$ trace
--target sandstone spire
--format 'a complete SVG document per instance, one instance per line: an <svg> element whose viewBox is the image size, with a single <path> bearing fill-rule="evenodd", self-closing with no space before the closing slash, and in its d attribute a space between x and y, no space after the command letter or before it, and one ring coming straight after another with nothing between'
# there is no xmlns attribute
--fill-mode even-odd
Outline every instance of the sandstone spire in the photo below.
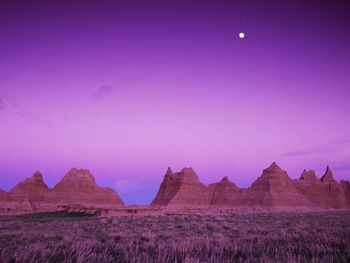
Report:
<svg viewBox="0 0 350 263"><path fill-rule="evenodd" d="M331 167L327 166L325 174L320 178L322 179L320 179L322 183L331 184L338 184L338 182L334 179L333 174L333 173L330 168Z"/></svg>
<svg viewBox="0 0 350 263"><path fill-rule="evenodd" d="M315 182L319 181L319 180L316 175L314 170L310 170L308 171L304 169L304 170L301 175L299 179L302 180L304 180L306 182Z"/></svg>
<svg viewBox="0 0 350 263"><path fill-rule="evenodd" d="M173 177L173 173L170 166L169 166L166 172L165 176L171 177L172 175Z"/></svg>
<svg viewBox="0 0 350 263"><path fill-rule="evenodd" d="M151 204L165 206L163 205L180 206L187 206L208 205L210 203L207 190L207 187L200 182L198 177L194 170L190 167L188 168L184 168L179 172L173 174L169 168L166 173L158 191L157 195Z"/></svg>
<svg viewBox="0 0 350 263"><path fill-rule="evenodd" d="M17 193L36 194L42 194L50 190L48 188L44 181L41 173L37 171L37 172L34 173L32 177L26 179L18 184L10 190L10 193Z"/></svg>

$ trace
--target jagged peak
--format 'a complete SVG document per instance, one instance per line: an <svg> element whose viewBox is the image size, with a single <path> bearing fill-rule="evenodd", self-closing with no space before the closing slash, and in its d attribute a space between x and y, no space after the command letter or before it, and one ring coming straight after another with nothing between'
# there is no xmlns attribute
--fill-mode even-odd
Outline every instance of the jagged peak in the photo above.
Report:
<svg viewBox="0 0 350 263"><path fill-rule="evenodd" d="M302 180L318 180L318 179L314 170L310 170L308 171L305 169L304 169L299 179Z"/></svg>
<svg viewBox="0 0 350 263"><path fill-rule="evenodd" d="M221 182L228 182L229 180L227 176L226 176L222 178Z"/></svg>
<svg viewBox="0 0 350 263"><path fill-rule="evenodd" d="M180 170L182 171L174 173L174 175L172 178L175 180L179 180L183 182L199 182L199 178L198 176L192 167L186 167L182 169Z"/></svg>
<svg viewBox="0 0 350 263"><path fill-rule="evenodd" d="M32 178L36 180L42 180L43 182L43 176L41 172L39 171L37 171L33 173Z"/></svg>
<svg viewBox="0 0 350 263"><path fill-rule="evenodd" d="M165 175L166 177L169 176L173 176L173 173L170 166L167 168L167 170Z"/></svg>
<svg viewBox="0 0 350 263"><path fill-rule="evenodd" d="M24 192L40 190L48 190L48 188L43 179L43 178L42 174L38 171L37 171L30 177L20 182L9 191L12 192Z"/></svg>
<svg viewBox="0 0 350 263"><path fill-rule="evenodd" d="M282 169L278 166L276 162L274 161L268 169L273 170L281 170L282 172Z"/></svg>
<svg viewBox="0 0 350 263"><path fill-rule="evenodd" d="M269 167L263 170L265 172L271 173L272 172L286 172L280 168L277 164L276 162L273 162Z"/></svg>
<svg viewBox="0 0 350 263"><path fill-rule="evenodd" d="M186 167L182 168L180 172L176 172L174 175L178 177L193 177L193 176L198 178L197 174L196 173L192 167Z"/></svg>
<svg viewBox="0 0 350 263"><path fill-rule="evenodd" d="M328 164L327 166L326 171L324 175L322 176L320 180L322 181L320 182L329 181L335 181L334 176L333 178L333 173Z"/></svg>

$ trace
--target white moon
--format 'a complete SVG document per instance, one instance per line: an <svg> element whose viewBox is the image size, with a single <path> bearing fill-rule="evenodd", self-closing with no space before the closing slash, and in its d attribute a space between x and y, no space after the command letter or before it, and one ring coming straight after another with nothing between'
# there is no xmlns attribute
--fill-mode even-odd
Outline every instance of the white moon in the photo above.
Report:
<svg viewBox="0 0 350 263"><path fill-rule="evenodd" d="M242 31L240 34L239 32L239 36L242 40L245 36L245 35Z"/></svg>

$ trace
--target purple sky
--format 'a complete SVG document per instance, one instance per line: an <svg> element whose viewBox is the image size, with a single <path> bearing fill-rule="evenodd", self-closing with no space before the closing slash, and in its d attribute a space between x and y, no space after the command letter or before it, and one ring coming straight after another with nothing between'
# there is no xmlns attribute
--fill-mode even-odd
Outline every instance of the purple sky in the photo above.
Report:
<svg viewBox="0 0 350 263"><path fill-rule="evenodd" d="M0 187L6 191L38 169L42 172L47 183L51 188L71 167L88 168L94 174L99 185L114 187L127 204L148 203L152 200L169 165L176 171L185 166L193 166L204 183L217 182L225 175L241 187L248 187L274 159L293 178L298 178L303 169L314 169L320 177L329 163L337 179L350 179L350 5L343 1L164 1L73 1L7 1L0 1ZM237 36L240 32L247 34L243 40Z"/></svg>

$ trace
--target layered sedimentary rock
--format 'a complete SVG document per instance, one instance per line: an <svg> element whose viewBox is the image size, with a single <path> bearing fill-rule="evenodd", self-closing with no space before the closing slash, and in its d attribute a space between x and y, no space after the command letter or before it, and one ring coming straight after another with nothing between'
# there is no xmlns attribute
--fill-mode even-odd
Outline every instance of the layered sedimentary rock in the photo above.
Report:
<svg viewBox="0 0 350 263"><path fill-rule="evenodd" d="M350 183L349 181L341 180L340 183L340 185L343 190L347 204L348 207L350 207Z"/></svg>
<svg viewBox="0 0 350 263"><path fill-rule="evenodd" d="M124 203L113 189L109 188L102 188L97 186L95 180L93 176L88 170L84 169L78 169L74 168L69 171L57 185L53 188L52 195L50 199L56 204L61 205L83 205L97 207L124 207Z"/></svg>
<svg viewBox="0 0 350 263"><path fill-rule="evenodd" d="M45 183L42 176L41 172L35 172L32 177L28 178L21 182L11 189L8 194L8 198L12 213L13 212L30 212L49 211L54 210L55 206L47 202L47 197L50 191L50 190Z"/></svg>
<svg viewBox="0 0 350 263"><path fill-rule="evenodd" d="M159 205L163 206L167 205L172 206L205 206L210 204L210 201L207 187L199 181L198 176L192 168L183 168L181 171L174 174L169 167L161 184L157 195L153 201L152 200L152 205Z"/></svg>
<svg viewBox="0 0 350 263"><path fill-rule="evenodd" d="M263 170L262 175L248 188L239 188L225 176L219 183L211 184L207 187L201 183L192 168L185 168L180 172L175 174L168 168L156 198L153 200L152 205L169 206L195 206L208 205L216 207L229 206L267 207L280 208L334 208L334 209L350 207L350 186L348 181L343 181L339 184L334 178L332 172L328 166L324 176L319 180L313 170L309 171L304 170L301 176L298 180L293 180L288 176L287 172L283 170L274 162L271 166Z"/></svg>
<svg viewBox="0 0 350 263"><path fill-rule="evenodd" d="M68 173L53 189L49 189L45 183L40 172L35 172L32 177L26 179L19 183L8 192L0 191L0 214L17 214L37 212L56 211L62 209L62 206L78 205L84 207L94 207L98 208L109 207L124 207L124 204L115 191L109 188L102 188L98 187L92 174L88 170L72 168Z"/></svg>
<svg viewBox="0 0 350 263"><path fill-rule="evenodd" d="M346 199L344 190L338 182L334 178L331 169L327 167L326 171L322 178L318 179L313 170L308 172L304 171L300 178L296 182L299 190L312 202L314 206L325 208L348 208L348 203Z"/></svg>
<svg viewBox="0 0 350 263"><path fill-rule="evenodd" d="M8 207L7 209L8 203L8 194L4 191L0 189L0 214L6 214L8 211Z"/></svg>
<svg viewBox="0 0 350 263"><path fill-rule="evenodd" d="M323 206L327 208L346 208L347 206L347 202L346 200L344 191L338 182L334 179L333 174L330 168L329 169L328 165L325 174L321 177L320 182L321 180L321 186L323 194L322 205Z"/></svg>
<svg viewBox="0 0 350 263"><path fill-rule="evenodd" d="M287 171L282 170L274 161L271 166L263 170L262 175L248 188L246 197L244 202L246 205L263 206L291 207L308 207L312 206L308 199L301 193L297 187L295 182L288 176Z"/></svg>
<svg viewBox="0 0 350 263"><path fill-rule="evenodd" d="M244 197L246 193L246 189L242 189L237 187L233 182L229 181L228 177L224 177L220 182L211 184L208 186L208 190L210 194L210 204L214 206L224 206L243 205L244 201Z"/></svg>
<svg viewBox="0 0 350 263"><path fill-rule="evenodd" d="M319 183L319 180L315 173L315 171L313 170L308 171L304 169L304 172L303 170L302 174L299 179L303 181L303 182L312 183L310 184L317 183L315 184Z"/></svg>

